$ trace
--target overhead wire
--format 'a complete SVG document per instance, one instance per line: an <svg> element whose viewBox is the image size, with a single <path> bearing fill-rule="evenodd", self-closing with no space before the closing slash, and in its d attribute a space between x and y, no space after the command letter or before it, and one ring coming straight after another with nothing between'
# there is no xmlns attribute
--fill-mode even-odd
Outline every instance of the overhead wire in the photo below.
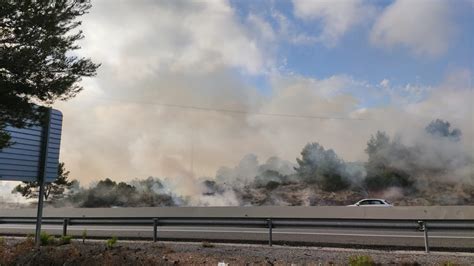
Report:
<svg viewBox="0 0 474 266"><path fill-rule="evenodd" d="M333 120L344 120L365 121L372 120L365 118L346 117L340 116L318 115L307 115L284 113L255 112L250 111L242 110L220 108L206 107L200 106L179 104L169 103L155 102L136 100L128 100L122 99L101 97L97 97L96 99L108 101L115 101L119 102L139 104L160 106L165 107L203 111L224 113L244 115L266 116L275 117L306 119Z"/></svg>

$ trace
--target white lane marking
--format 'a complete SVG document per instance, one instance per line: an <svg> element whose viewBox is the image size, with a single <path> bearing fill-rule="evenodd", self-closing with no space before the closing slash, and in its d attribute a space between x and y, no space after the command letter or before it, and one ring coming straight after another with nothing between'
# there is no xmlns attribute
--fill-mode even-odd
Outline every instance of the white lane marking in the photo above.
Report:
<svg viewBox="0 0 474 266"><path fill-rule="evenodd" d="M423 235L398 235L376 234L364 234L342 233L329 233L307 232L299 232L279 231L273 230L274 234L312 235L335 236L347 236L370 237L384 237L407 238L423 238ZM218 230L209 230L175 229L158 229L158 232L183 232L206 233L246 233L250 234L254 233L261 234L268 234L268 231L240 231ZM151 232L152 230L148 228L144 229L136 228L130 228L126 229L122 228L87 228L87 231L125 231L123 232L132 231L142 231ZM428 238L453 239L474 239L474 236L431 236ZM78 228L71 228L68 230L83 230ZM52 229L59 229L53 227ZM18 229L24 229L23 227Z"/></svg>

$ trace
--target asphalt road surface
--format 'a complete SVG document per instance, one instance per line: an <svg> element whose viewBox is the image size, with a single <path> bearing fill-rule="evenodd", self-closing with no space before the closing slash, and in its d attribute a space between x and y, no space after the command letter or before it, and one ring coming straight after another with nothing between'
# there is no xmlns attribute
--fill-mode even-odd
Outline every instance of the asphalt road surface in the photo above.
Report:
<svg viewBox="0 0 474 266"><path fill-rule="evenodd" d="M315 229L273 228L273 243L292 243L302 245L313 245L362 246L396 247L410 249L424 247L424 232L404 230L377 230L334 228ZM268 229L257 228L211 227L181 226L177 227L167 226L159 226L158 231L158 240L212 241L243 242L267 242L269 236ZM108 226L68 226L68 235L81 237L83 231L87 229L87 237L94 238L108 238L112 236L124 239L153 239L153 226ZM432 231L429 235L429 244L431 248L446 249L460 249L474 251L474 232ZM34 233L34 225L16 224L0 224L0 235L25 235ZM43 225L42 229L48 233L58 235L62 234L62 225Z"/></svg>

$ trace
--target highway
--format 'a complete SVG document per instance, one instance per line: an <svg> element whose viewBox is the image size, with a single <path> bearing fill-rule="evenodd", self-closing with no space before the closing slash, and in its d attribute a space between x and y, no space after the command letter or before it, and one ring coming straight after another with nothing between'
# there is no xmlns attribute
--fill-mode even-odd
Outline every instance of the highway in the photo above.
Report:
<svg viewBox="0 0 474 266"><path fill-rule="evenodd" d="M329 228L318 229L306 228L301 229L289 228L273 228L273 241L277 244L290 243L302 245L329 245L350 247L357 246L412 248L423 248L424 244L423 232L408 230L391 230L383 229L373 230L363 229ZM239 242L268 242L268 229L258 228L216 227L181 226L177 227L169 226L159 226L158 231L158 240L210 241ZM153 233L153 226L108 226L68 226L68 234L74 236L81 237L83 231L87 229L87 238L108 238L112 236L116 236L122 239L152 239ZM470 250L474 250L474 232L432 231L429 235L430 247L435 248L446 248ZM34 225L24 224L0 224L0 235L25 235L34 233ZM62 231L62 225L43 225L43 230L51 234L60 235Z"/></svg>
<svg viewBox="0 0 474 266"><path fill-rule="evenodd" d="M61 235L63 218L69 218L73 220L67 228L68 235L80 237L86 228L88 238L109 238L116 235L120 239L153 239L152 219L159 218L158 241L168 240L224 242L259 243L268 243L269 231L266 224L267 218L272 218L274 226L272 236L274 244L285 244L358 247L364 246L373 247L395 247L409 249L415 248L424 249L424 232L417 230L416 220L428 220L429 248L456 249L474 251L474 230L458 230L464 223L474 220L474 206L429 206L377 208L343 207L322 206L318 207L282 207L265 206L261 207L175 207L117 208L45 208L44 219L56 217L58 224L44 222L42 229L50 234ZM37 210L33 209L0 209L0 235L25 235L34 233L34 224L16 221L14 217L29 217L34 219ZM331 224L337 224L348 218L350 225L334 227L297 224L288 224L289 219L316 220ZM403 219L414 221L409 223L393 222L393 226L402 223L406 227L374 227L370 221L376 221L382 219L390 225L390 220ZM93 219L106 219L110 224L99 224L100 220ZM226 224L225 221L230 221L235 224ZM132 219L142 224L134 224ZM440 227L443 223L449 227ZM202 221L210 221L206 225Z"/></svg>

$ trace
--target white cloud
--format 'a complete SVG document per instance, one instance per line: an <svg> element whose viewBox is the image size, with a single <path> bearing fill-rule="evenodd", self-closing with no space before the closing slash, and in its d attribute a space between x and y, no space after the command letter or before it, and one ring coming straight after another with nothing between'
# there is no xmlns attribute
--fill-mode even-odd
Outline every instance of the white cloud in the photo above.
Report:
<svg viewBox="0 0 474 266"><path fill-rule="evenodd" d="M239 24L232 8L226 1L172 1L168 2L143 0L130 2L121 0L117 1L108 0L96 2L84 21L84 31L86 36L83 46L83 52L101 62L117 66L126 63L129 67L125 73L116 73L127 77L146 75L164 69L170 69L176 71L186 70L201 71L211 71L222 66L237 67L249 73L256 74L264 71L266 66L264 52L259 48L246 29Z"/></svg>
<svg viewBox="0 0 474 266"><path fill-rule="evenodd" d="M276 34L270 23L256 14L250 14L247 19L248 22L251 29L253 29L255 36L256 34L255 39L259 39L265 41L275 41L276 37Z"/></svg>
<svg viewBox="0 0 474 266"><path fill-rule="evenodd" d="M386 79L383 79L380 83L379 85L383 88L387 88L390 84L390 80Z"/></svg>
<svg viewBox="0 0 474 266"><path fill-rule="evenodd" d="M398 0L386 8L376 21L371 32L371 41L376 45L382 47L390 48L398 46L403 46L409 48L415 53L421 55L437 56L445 52L449 45L455 31L455 27L451 17L451 11L452 3L448 1L432 0L433 1L423 0L414 1L408 0Z"/></svg>
<svg viewBox="0 0 474 266"><path fill-rule="evenodd" d="M322 32L316 39L329 46L334 46L342 36L353 27L371 18L374 12L374 8L363 0L343 1L322 1L300 0L293 0L294 10L296 16L305 20L311 21L316 20L321 21L322 25ZM301 38L299 39L315 39L308 36Z"/></svg>

